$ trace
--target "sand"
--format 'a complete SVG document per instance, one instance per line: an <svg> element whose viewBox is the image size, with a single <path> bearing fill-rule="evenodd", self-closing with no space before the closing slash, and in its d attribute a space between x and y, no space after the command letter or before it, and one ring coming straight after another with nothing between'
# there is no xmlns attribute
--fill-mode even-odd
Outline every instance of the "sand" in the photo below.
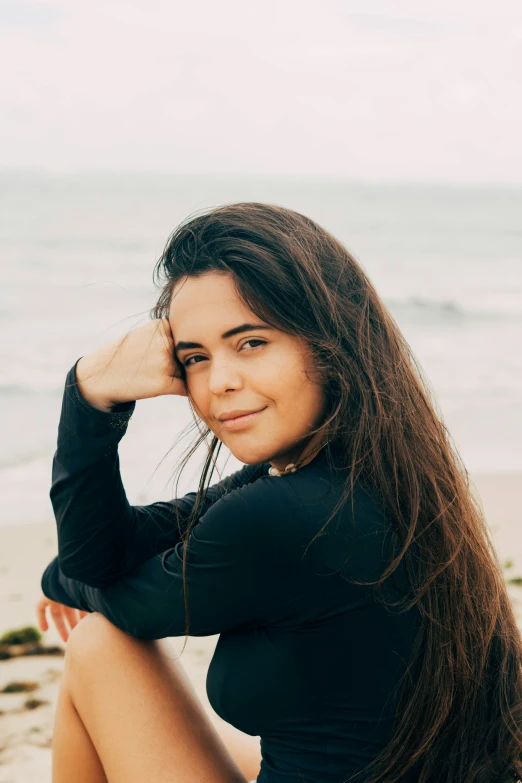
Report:
<svg viewBox="0 0 522 783"><path fill-rule="evenodd" d="M63 657L49 656L27 656L0 662L0 691L10 682L16 680L31 680L39 685L32 693L0 694L0 783L24 783L35 780L39 783L51 783L51 738L58 687L63 665ZM8 629L37 624L34 607L41 594L40 579L44 569L57 552L57 542L55 522L46 524L0 527L0 635ZM512 560L513 566L505 571L506 576L522 576L522 473L473 474L472 478L476 493L483 505L488 523L501 563ZM208 702L205 689L206 672L219 636L206 637L191 637L180 660L204 705L213 719L220 722ZM519 624L522 628L522 587L508 585L508 591L514 606ZM44 635L44 643L64 645L55 629L53 625ZM29 710L23 706L29 697L48 702ZM183 637L168 640L177 653L182 649Z"/></svg>

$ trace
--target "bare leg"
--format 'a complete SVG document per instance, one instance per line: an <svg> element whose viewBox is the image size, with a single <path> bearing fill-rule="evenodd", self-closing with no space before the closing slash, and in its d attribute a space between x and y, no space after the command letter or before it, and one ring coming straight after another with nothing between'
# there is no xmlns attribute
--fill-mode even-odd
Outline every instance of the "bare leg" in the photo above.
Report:
<svg viewBox="0 0 522 783"><path fill-rule="evenodd" d="M180 662L173 658L174 653L163 640L153 642L135 639L114 626L98 612L83 619L71 632L67 647L56 739L53 743L53 783L139 783L149 779L159 783L244 783L256 777L259 771L259 750L239 765L229 751L196 695ZM85 762L85 770L79 769L79 759L66 748L71 736ZM65 729L66 717L77 717L79 722L68 724ZM81 733L80 726L84 727L89 743Z"/></svg>
<svg viewBox="0 0 522 783"><path fill-rule="evenodd" d="M66 681L62 677L58 699L52 741L52 777L53 783L70 783L73 779L75 783L108 783L102 764L94 746L71 700Z"/></svg>

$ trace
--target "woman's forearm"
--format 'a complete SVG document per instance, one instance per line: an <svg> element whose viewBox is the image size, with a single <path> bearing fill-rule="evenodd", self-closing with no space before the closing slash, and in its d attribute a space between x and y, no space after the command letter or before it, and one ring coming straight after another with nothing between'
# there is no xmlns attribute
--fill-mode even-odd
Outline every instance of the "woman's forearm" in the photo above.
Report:
<svg viewBox="0 0 522 783"><path fill-rule="evenodd" d="M94 587L107 587L153 556L174 546L180 539L196 500L196 493L192 492L171 501L161 501L144 506L129 505L120 475L118 445L126 431L135 403L118 404L110 413L93 408L77 390L75 368L78 363L67 374L58 433L58 444L53 460L50 496L57 524L59 559L61 570L66 576ZM269 468L262 464L247 466L208 488L200 516L217 500L228 492L254 480Z"/></svg>

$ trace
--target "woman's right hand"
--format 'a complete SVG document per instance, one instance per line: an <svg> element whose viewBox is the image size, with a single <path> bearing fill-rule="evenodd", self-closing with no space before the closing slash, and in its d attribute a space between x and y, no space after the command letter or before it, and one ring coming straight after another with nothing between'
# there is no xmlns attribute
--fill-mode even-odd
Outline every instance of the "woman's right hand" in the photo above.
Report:
<svg viewBox="0 0 522 783"><path fill-rule="evenodd" d="M38 600L36 606L36 613L38 624L41 630L45 632L49 630L49 623L46 614L48 609L50 618L52 619L61 638L66 643L72 630L88 612L70 607L52 600L42 594Z"/></svg>
<svg viewBox="0 0 522 783"><path fill-rule="evenodd" d="M153 320L127 333L124 337L113 340L84 356L77 362L76 373L79 391L86 401L94 407L109 412L114 404L127 402L169 394L187 396L186 386L182 379L174 354L174 340L167 317Z"/></svg>

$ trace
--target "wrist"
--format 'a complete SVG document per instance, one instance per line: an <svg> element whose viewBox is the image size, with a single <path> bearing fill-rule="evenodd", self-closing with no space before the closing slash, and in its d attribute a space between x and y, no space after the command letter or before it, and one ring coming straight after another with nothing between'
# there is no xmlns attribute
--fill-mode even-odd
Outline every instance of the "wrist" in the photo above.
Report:
<svg viewBox="0 0 522 783"><path fill-rule="evenodd" d="M103 412L109 413L116 403L105 396L100 388L100 384L96 382L96 370L93 366L88 357L83 357L76 363L76 380L78 392L87 403L93 407Z"/></svg>

